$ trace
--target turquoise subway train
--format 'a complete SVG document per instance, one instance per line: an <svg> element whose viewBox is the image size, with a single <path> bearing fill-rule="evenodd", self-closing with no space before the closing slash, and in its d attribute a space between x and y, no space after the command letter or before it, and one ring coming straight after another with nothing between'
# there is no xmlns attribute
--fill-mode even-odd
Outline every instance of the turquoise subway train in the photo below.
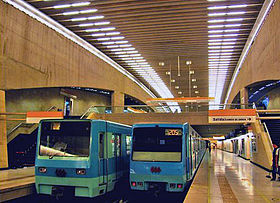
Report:
<svg viewBox="0 0 280 203"><path fill-rule="evenodd" d="M151 123L147 124L135 124L132 128L132 142L130 162L130 186L131 190L146 191L183 192L188 182L191 181L202 159L206 149L206 143L192 127L188 123L182 124L170 124Z"/></svg>
<svg viewBox="0 0 280 203"><path fill-rule="evenodd" d="M35 184L37 193L59 197L63 195L82 197L97 197L113 190L118 182L125 178L128 178L130 149L131 143L131 126L124 125L112 122L100 120L73 120L59 119L57 120L42 120L39 125L37 145L37 150L35 164Z"/></svg>

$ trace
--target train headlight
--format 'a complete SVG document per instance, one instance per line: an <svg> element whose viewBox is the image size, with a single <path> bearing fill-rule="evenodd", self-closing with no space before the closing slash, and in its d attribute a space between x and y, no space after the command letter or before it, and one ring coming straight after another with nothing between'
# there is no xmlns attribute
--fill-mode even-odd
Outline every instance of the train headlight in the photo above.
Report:
<svg viewBox="0 0 280 203"><path fill-rule="evenodd" d="M40 173L46 173L47 172L47 168L43 167L39 167L38 170Z"/></svg>
<svg viewBox="0 0 280 203"><path fill-rule="evenodd" d="M175 188L176 186L176 184L175 183L171 183L170 186L170 188Z"/></svg>
<svg viewBox="0 0 280 203"><path fill-rule="evenodd" d="M76 174L79 175L85 175L86 173L86 169L76 169Z"/></svg>

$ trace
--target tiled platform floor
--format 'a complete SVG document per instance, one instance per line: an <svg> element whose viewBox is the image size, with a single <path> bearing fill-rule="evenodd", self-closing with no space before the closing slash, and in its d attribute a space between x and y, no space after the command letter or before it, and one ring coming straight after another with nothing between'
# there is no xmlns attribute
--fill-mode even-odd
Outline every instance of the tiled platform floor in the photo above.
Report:
<svg viewBox="0 0 280 203"><path fill-rule="evenodd" d="M212 150L211 155L207 152L192 184L184 202L192 202L196 203L207 202L207 203L212 202L216 203L223 202L227 202L231 203L238 202L243 202L247 203L252 202L280 202L280 181L271 181L265 176L269 173L248 161L241 158L234 154L216 149L217 150Z"/></svg>

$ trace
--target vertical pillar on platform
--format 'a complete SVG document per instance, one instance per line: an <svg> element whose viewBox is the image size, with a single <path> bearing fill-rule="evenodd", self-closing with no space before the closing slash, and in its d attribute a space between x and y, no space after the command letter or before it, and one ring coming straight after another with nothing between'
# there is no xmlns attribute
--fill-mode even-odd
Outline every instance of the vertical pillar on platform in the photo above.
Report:
<svg viewBox="0 0 280 203"><path fill-rule="evenodd" d="M7 168L8 166L7 145L7 141L6 128L6 116L4 115L0 115L0 168ZM1 90L0 91L0 112L6 112L5 105L5 91Z"/></svg>
<svg viewBox="0 0 280 203"><path fill-rule="evenodd" d="M123 113L124 99L124 93L116 91L115 90L112 94L111 99L112 113Z"/></svg>
<svg viewBox="0 0 280 203"><path fill-rule="evenodd" d="M240 92L240 97L241 109L245 109L248 108L248 100L249 102L248 97L248 88L245 87L241 89Z"/></svg>

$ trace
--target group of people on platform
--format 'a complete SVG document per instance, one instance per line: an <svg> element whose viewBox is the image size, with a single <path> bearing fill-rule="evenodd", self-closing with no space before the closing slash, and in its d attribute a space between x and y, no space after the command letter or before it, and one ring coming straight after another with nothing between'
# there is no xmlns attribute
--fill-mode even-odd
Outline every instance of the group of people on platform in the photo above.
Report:
<svg viewBox="0 0 280 203"><path fill-rule="evenodd" d="M273 149L272 166L272 177L271 181L275 181L276 179L277 172L279 176L278 179L280 182L280 144L279 142L278 146L275 144L273 144Z"/></svg>

